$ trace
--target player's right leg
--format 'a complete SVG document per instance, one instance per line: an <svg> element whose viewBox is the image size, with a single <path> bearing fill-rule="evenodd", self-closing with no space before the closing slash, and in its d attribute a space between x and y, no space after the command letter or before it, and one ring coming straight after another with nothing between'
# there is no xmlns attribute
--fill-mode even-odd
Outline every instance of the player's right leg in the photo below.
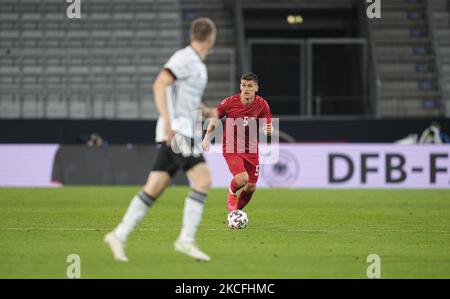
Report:
<svg viewBox="0 0 450 299"><path fill-rule="evenodd" d="M189 158L185 160L189 162L183 167L191 183L191 190L185 200L183 215L183 222L180 234L174 245L176 251L183 253L195 259L202 261L209 261L210 257L196 246L196 234L201 221L205 202L211 183L211 177L209 169L202 156L201 158Z"/></svg>
<svg viewBox="0 0 450 299"><path fill-rule="evenodd" d="M109 245L114 257L118 261L128 261L124 247L129 235L136 227L145 216L149 207L151 207L156 200L164 191L171 181L171 177L176 170L176 168L168 152L166 147L160 147L156 156L153 168L149 175L146 183L142 190L137 193L132 200L126 212L121 221L114 230L106 235L104 241Z"/></svg>
<svg viewBox="0 0 450 299"><path fill-rule="evenodd" d="M244 163L244 161L241 156L237 155L224 155L226 161L230 171L233 175L233 178L230 184L230 187L228 191L227 200L227 207L228 211L237 210L237 193L239 190L247 185L249 178Z"/></svg>
<svg viewBox="0 0 450 299"><path fill-rule="evenodd" d="M228 211L232 211L237 209L237 192L247 185L249 178L247 172L242 172L235 174L230 185L230 187L228 191L227 200L227 207Z"/></svg>
<svg viewBox="0 0 450 299"><path fill-rule="evenodd" d="M161 171L152 171L150 174L146 184L141 191L136 194L132 200L126 212L121 221L114 230L105 236L105 241L109 246L113 254L113 257L118 261L129 261L125 253L125 243L129 235L143 219L149 209L170 183L170 176L167 172Z"/></svg>
<svg viewBox="0 0 450 299"><path fill-rule="evenodd" d="M247 158L244 162L244 165L246 169L248 176L248 182L242 190L239 195L237 202L237 209L241 210L248 204L252 197L256 189L256 184L258 180L259 174L259 159L255 157L251 158Z"/></svg>

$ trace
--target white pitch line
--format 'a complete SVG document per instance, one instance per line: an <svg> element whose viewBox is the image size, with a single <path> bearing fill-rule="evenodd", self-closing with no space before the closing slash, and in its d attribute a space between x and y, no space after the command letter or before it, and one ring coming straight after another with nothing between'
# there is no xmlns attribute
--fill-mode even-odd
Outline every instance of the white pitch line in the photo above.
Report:
<svg viewBox="0 0 450 299"><path fill-rule="evenodd" d="M321 233L338 233L361 232L372 232L377 233L382 232L415 233L450 233L450 230L423 230L401 229L395 229L391 230L387 229L376 229L372 228L362 229L337 230L329 229L286 229L288 230L274 229L260 228L256 229L252 228L252 230L268 232L288 232ZM81 227L77 228L39 227L7 227L5 228L0 228L0 230L7 231L109 231L113 228L85 228ZM174 230L178 230L181 228L177 227L175 228L141 228L136 231L147 231L152 232ZM213 228L206 228L200 230L207 231L221 231L228 230L225 226L223 229Z"/></svg>

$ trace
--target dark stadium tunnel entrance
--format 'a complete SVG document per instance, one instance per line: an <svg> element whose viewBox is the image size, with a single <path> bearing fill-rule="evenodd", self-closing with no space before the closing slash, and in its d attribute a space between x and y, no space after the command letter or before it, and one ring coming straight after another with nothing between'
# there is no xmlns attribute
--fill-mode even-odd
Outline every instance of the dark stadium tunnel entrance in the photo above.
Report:
<svg viewBox="0 0 450 299"><path fill-rule="evenodd" d="M246 36L250 38L289 38L348 37L357 37L359 34L359 15L358 6L350 8L315 8L293 9L254 9L244 9L244 23ZM299 24L293 24L287 21L289 16L301 16L302 22Z"/></svg>
<svg viewBox="0 0 450 299"><path fill-rule="evenodd" d="M278 115L301 114L305 108L301 105L305 102L304 87L304 66L305 60L302 54L304 44L283 44L283 41L274 40L273 42L266 41L261 43L256 43L251 45L252 60L252 68L259 77L260 83L260 94L269 98L271 102L271 108L273 113Z"/></svg>
<svg viewBox="0 0 450 299"><path fill-rule="evenodd" d="M301 8L287 9L247 8L243 10L245 32L249 53L250 67L260 78L260 94L271 100L272 111L276 115L362 115L368 113L367 79L367 49L363 35L359 8L356 4L354 7L323 8ZM294 19L300 22L290 22Z"/></svg>

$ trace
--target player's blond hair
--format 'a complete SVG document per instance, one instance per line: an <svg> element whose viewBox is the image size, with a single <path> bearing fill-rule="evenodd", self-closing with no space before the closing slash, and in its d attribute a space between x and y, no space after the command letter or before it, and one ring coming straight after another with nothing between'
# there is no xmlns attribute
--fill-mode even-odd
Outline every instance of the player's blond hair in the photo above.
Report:
<svg viewBox="0 0 450 299"><path fill-rule="evenodd" d="M190 37L191 41L195 41L202 42L206 41L211 35L216 33L216 27L214 23L210 18L203 17L195 19L191 24L190 31Z"/></svg>

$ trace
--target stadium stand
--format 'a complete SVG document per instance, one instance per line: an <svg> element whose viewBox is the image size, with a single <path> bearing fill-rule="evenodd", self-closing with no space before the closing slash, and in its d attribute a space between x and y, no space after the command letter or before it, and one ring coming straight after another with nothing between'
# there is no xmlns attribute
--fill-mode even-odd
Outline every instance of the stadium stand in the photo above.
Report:
<svg viewBox="0 0 450 299"><path fill-rule="evenodd" d="M433 31L434 43L438 60L438 70L441 78L440 82L442 95L442 99L446 107L446 116L450 116L450 1L446 0L428 0L429 14Z"/></svg>
<svg viewBox="0 0 450 299"><path fill-rule="evenodd" d="M154 76L173 51L181 46L181 21L179 0L115 0L82 2L81 19L68 19L66 15L67 3L53 0L6 0L1 2L2 8L0 15L0 118L69 118L78 119L97 118L128 119L148 119L156 116L152 101L151 84Z"/></svg>
<svg viewBox="0 0 450 299"><path fill-rule="evenodd" d="M246 40L239 40L241 27L237 24L235 3L239 3L242 9L256 9L326 8L347 9L366 2L355 0L286 0L276 1L248 0L244 1L204 0L111 0L82 1L82 19L68 19L65 13L68 4L57 0L2 0L0 15L0 118L59 119L155 119L156 113L152 99L151 84L155 75L173 51L188 43L188 23L197 16L209 16L217 23L219 30L217 44L212 55L207 59L209 83L203 100L210 105L215 105L224 97L236 91L236 82L240 72L244 70L241 52ZM450 34L448 0L389 0L382 3L382 19L368 22L372 34L367 37L369 44L373 44L378 80L369 77L369 81L378 86L377 109L370 109L369 115L380 117L436 117L450 114L450 87ZM276 22L268 22L261 27L276 26Z"/></svg>
<svg viewBox="0 0 450 299"><path fill-rule="evenodd" d="M235 43L235 32L233 9L231 1L215 0L187 0L181 1L181 5L183 20L183 40L184 44L188 44L189 38L189 26L192 20L198 17L208 17L215 21L218 30L217 41L212 53L207 59L206 63L208 70L208 85L205 91L204 102L208 105L215 106L225 97L236 92L235 87L236 75L235 64L236 66Z"/></svg>
<svg viewBox="0 0 450 299"><path fill-rule="evenodd" d="M262 8L293 8L297 7L304 8L322 8L337 7L346 8L353 6L359 0L322 0L318 1L310 0L284 0L276 1L254 0L243 0L242 3L242 7L247 8L253 8L257 7Z"/></svg>
<svg viewBox="0 0 450 299"><path fill-rule="evenodd" d="M373 36L380 79L380 93L378 105L378 112L380 117L409 117L413 116L426 117L437 116L442 114L436 65L433 47L426 11L426 2L421 0L394 0L382 2L382 17L371 21Z"/></svg>

